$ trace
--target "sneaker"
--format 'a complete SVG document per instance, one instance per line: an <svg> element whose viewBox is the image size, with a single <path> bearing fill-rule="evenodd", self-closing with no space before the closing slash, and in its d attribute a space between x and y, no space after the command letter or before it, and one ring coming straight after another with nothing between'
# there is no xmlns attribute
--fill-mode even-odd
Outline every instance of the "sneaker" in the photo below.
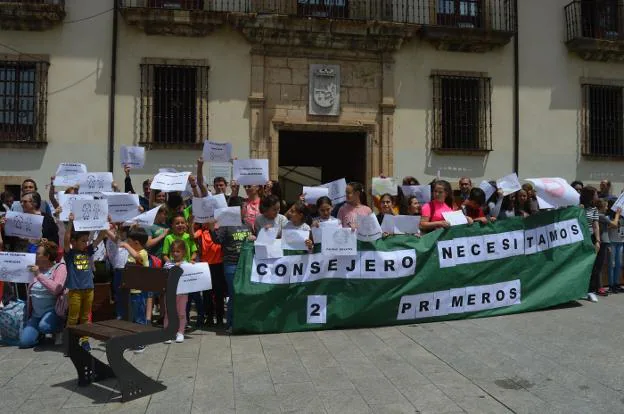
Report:
<svg viewBox="0 0 624 414"><path fill-rule="evenodd" d="M184 338L184 334L178 332L176 335L175 341L176 343L180 343L184 342L185 336Z"/></svg>
<svg viewBox="0 0 624 414"><path fill-rule="evenodd" d="M231 335L232 333L232 327L228 327L225 331L226 334Z"/></svg>
<svg viewBox="0 0 624 414"><path fill-rule="evenodd" d="M616 294L620 293L618 287L614 286L610 286L609 289L609 293Z"/></svg>
<svg viewBox="0 0 624 414"><path fill-rule="evenodd" d="M55 336L54 341L54 345L57 346L62 345L63 343L63 334L61 333L56 333Z"/></svg>
<svg viewBox="0 0 624 414"><path fill-rule="evenodd" d="M133 352L136 354L140 354L144 352L146 348L147 347L142 345L133 349Z"/></svg>
<svg viewBox="0 0 624 414"><path fill-rule="evenodd" d="M165 344L172 344L172 340L168 340L163 343Z"/></svg>
<svg viewBox="0 0 624 414"><path fill-rule="evenodd" d="M598 299L595 293L588 293L587 296L587 300L588 300L594 303L598 302Z"/></svg>
<svg viewBox="0 0 624 414"><path fill-rule="evenodd" d="M606 296L604 297L608 296L608 293L606 289L604 288L599 288L597 292L597 295L602 296Z"/></svg>
<svg viewBox="0 0 624 414"><path fill-rule="evenodd" d="M83 341L80 345L84 351L89 352L91 352L91 347L89 341L87 340L88 341Z"/></svg>

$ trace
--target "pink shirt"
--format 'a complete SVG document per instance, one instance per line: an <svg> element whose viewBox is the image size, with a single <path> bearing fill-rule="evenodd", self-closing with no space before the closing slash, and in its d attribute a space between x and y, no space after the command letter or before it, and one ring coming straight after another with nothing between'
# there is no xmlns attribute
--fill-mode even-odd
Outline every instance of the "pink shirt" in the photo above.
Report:
<svg viewBox="0 0 624 414"><path fill-rule="evenodd" d="M369 207L361 204L356 207L346 203L338 211L337 217L341 222L343 227L348 228L353 226L357 226L357 217L370 215L372 211Z"/></svg>
<svg viewBox="0 0 624 414"><path fill-rule="evenodd" d="M242 213L242 219L243 223L248 225L250 228L254 228L256 218L260 213L260 200L259 196L256 200L252 201L247 201L243 204Z"/></svg>
<svg viewBox="0 0 624 414"><path fill-rule="evenodd" d="M430 201L432 202L427 203L422 206L421 217L429 217L429 221L432 222L440 221L444 221L442 214L444 212L450 212L455 211L446 204L446 203L435 200ZM434 213L431 217L432 206Z"/></svg>

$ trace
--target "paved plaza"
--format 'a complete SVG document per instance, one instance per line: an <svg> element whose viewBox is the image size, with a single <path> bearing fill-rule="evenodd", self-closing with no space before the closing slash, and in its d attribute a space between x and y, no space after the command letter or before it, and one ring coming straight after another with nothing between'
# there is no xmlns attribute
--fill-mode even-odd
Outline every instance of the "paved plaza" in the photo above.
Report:
<svg viewBox="0 0 624 414"><path fill-rule="evenodd" d="M0 413L176 413L368 413L624 413L624 293L603 299L597 304L582 301L552 310L501 317L370 329L311 332L273 335L225 336L206 331L193 332L183 344L149 346L143 355L127 354L131 361L150 376L157 376L168 387L167 391L124 404L116 401L115 379L84 388L77 388L75 368L59 347L50 346L29 350L0 347ZM96 342L93 353L103 355L102 345Z"/></svg>

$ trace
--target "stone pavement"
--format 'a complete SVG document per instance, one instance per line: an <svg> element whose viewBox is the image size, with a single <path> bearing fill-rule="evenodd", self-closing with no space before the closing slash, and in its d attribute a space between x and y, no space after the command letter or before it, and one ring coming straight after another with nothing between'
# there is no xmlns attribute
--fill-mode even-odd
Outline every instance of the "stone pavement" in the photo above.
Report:
<svg viewBox="0 0 624 414"><path fill-rule="evenodd" d="M169 387L167 391L125 404L114 401L114 380L84 388L77 388L74 367L57 346L27 351L0 347L0 413L176 413L269 413L292 412L319 413L583 413L624 413L624 294L609 296L596 304L584 302L552 310L503 317L369 329L226 337L209 332L195 332L182 344L150 346L143 355L128 354L129 358L148 375L157 376ZM103 354L96 342L93 353Z"/></svg>

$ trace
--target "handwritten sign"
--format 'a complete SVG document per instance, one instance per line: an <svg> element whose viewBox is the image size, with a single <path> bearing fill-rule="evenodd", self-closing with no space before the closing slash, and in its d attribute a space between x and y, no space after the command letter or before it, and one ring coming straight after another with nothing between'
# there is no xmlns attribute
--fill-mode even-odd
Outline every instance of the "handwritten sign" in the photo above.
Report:
<svg viewBox="0 0 624 414"><path fill-rule="evenodd" d="M56 172L54 181L54 185L62 187L74 186L78 184L80 180L80 176L85 173L87 173L87 168L85 164L79 163L61 163L58 167Z"/></svg>
<svg viewBox="0 0 624 414"><path fill-rule="evenodd" d="M338 203L344 202L346 199L346 189L347 185L345 177L322 185L320 186L328 188L328 196L331 200L334 205Z"/></svg>
<svg viewBox="0 0 624 414"><path fill-rule="evenodd" d="M211 276L210 269L208 263L202 262L193 264L189 263L183 263L179 266L183 271L183 273L179 280L176 293L179 294L185 294L204 291L212 289Z"/></svg>
<svg viewBox="0 0 624 414"><path fill-rule="evenodd" d="M209 196L202 198L193 198L192 203L192 209L194 217L196 223L205 223L214 218L214 214L215 210L228 207L224 194L219 194L214 196L209 195Z"/></svg>
<svg viewBox="0 0 624 414"><path fill-rule="evenodd" d="M76 231L86 231L105 230L109 228L108 217L108 203L104 198L99 200L74 200L71 204L71 211L74 215L74 219L73 226Z"/></svg>
<svg viewBox="0 0 624 414"><path fill-rule="evenodd" d="M6 214L5 235L9 236L13 236L25 239L40 239L42 235L43 215L38 215L9 211Z"/></svg>
<svg viewBox="0 0 624 414"><path fill-rule="evenodd" d="M352 256L357 255L357 238L356 234L352 229L332 226L326 226L321 228L322 234L322 246L321 244L322 253L333 256Z"/></svg>
<svg viewBox="0 0 624 414"><path fill-rule="evenodd" d="M36 263L36 254L28 253L6 252L0 252L0 281L15 283L32 283L34 279L34 274L29 270L29 266L34 266Z"/></svg>
<svg viewBox="0 0 624 414"><path fill-rule="evenodd" d="M138 195L134 194L119 193L113 192L106 192L101 194L103 195L108 204L108 213L111 217L113 223L121 223L132 219L141 213L139 209L140 204Z"/></svg>
<svg viewBox="0 0 624 414"><path fill-rule="evenodd" d="M128 166L132 169L140 169L144 167L145 159L145 148L140 146L121 146L120 151L120 157L122 166Z"/></svg>
<svg viewBox="0 0 624 414"><path fill-rule="evenodd" d="M191 173L189 172L162 172L157 174L154 178L150 187L152 189L160 190L164 192L168 192L185 191L187 187L188 179Z"/></svg>
<svg viewBox="0 0 624 414"><path fill-rule="evenodd" d="M516 173L513 173L508 175L497 180L497 188L503 191L503 196L511 194L520 190L521 186Z"/></svg>
<svg viewBox="0 0 624 414"><path fill-rule="evenodd" d="M224 143L205 140L203 148L203 154L202 154L204 161L208 162L227 163L231 162L232 158L232 143Z"/></svg>
<svg viewBox="0 0 624 414"><path fill-rule="evenodd" d="M65 222L69 221L69 215L71 211L71 203L75 200L92 200L95 198L91 195L87 194L70 194L60 193L56 196L61 209L59 216L59 220Z"/></svg>
<svg viewBox="0 0 624 414"><path fill-rule="evenodd" d="M246 160L234 160L233 165L233 178L241 185L265 185L269 179L268 159L248 159Z"/></svg>
<svg viewBox="0 0 624 414"><path fill-rule="evenodd" d="M113 179L112 173L108 172L95 172L93 173L85 173L80 175L79 184L80 185L79 192L82 194L90 194L106 192L111 192Z"/></svg>

